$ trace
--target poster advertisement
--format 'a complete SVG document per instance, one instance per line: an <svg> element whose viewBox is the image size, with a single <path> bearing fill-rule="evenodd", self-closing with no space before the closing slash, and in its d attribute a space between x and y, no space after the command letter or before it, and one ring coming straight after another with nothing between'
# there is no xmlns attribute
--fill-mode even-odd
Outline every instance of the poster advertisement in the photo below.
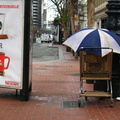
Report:
<svg viewBox="0 0 120 120"><path fill-rule="evenodd" d="M23 65L23 48L24 26L24 6L23 0L0 0L0 87L13 88L18 89L22 89L22 83Z"/></svg>

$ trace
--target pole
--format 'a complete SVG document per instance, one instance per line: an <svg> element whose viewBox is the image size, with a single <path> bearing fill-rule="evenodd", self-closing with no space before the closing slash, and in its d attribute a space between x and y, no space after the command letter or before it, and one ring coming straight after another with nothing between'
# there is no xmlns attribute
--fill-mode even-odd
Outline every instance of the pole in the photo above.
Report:
<svg viewBox="0 0 120 120"><path fill-rule="evenodd" d="M23 58L23 88L20 92L20 100L23 101L28 101L29 95L28 96L29 90L29 50L30 36L30 12L31 0L24 0L24 5L25 3L24 8L25 6L24 11L24 17L25 15L24 22L24 49L23 53L24 51Z"/></svg>
<svg viewBox="0 0 120 120"><path fill-rule="evenodd" d="M107 29L119 35L120 35L120 0L108 0L107 9L108 9L106 13L107 13L108 17L107 24ZM118 54L114 53L113 55L113 59L112 68L113 66L112 71L113 71L112 74L113 92L113 96L114 98L119 97L120 97L120 61L119 63L120 59L120 54Z"/></svg>

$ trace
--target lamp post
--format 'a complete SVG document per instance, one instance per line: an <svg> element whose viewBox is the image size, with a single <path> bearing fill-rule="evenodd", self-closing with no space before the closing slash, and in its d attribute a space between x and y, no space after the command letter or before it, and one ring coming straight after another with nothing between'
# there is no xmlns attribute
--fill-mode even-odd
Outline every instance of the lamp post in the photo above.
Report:
<svg viewBox="0 0 120 120"><path fill-rule="evenodd" d="M80 14L80 21L84 21L84 14Z"/></svg>
<svg viewBox="0 0 120 120"><path fill-rule="evenodd" d="M108 0L108 4L106 6L108 10L107 9L106 13L108 16L107 22L107 26L106 26L108 30L109 30L119 35L120 35L120 0ZM120 97L120 54L113 53L113 62L112 67L113 65L112 72L113 70L112 75L113 91L113 96L114 98L119 97Z"/></svg>
<svg viewBox="0 0 120 120"><path fill-rule="evenodd" d="M84 28L83 27L84 18L84 14L80 14L79 17L80 29Z"/></svg>

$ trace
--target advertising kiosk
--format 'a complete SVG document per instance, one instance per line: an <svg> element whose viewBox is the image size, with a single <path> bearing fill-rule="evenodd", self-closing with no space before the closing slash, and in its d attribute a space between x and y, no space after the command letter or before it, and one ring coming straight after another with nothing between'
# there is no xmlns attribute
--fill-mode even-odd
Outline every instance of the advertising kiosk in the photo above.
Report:
<svg viewBox="0 0 120 120"><path fill-rule="evenodd" d="M20 90L20 100L23 101L28 101L29 93L31 90L32 81L31 83L32 60L32 39L30 39L30 16L31 4L31 0L0 0L0 87L9 88L13 89Z"/></svg>

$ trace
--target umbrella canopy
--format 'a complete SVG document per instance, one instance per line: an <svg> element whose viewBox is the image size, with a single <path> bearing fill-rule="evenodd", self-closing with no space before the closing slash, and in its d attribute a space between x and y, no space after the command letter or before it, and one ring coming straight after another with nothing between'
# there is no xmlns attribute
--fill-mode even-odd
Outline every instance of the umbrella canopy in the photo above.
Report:
<svg viewBox="0 0 120 120"><path fill-rule="evenodd" d="M85 51L89 52L93 54L99 55L100 56L104 56L110 52L110 50L108 49L109 50L103 49L94 49L95 48L100 48L104 47L107 48L112 48L114 53L120 53L120 37L114 33L109 31L106 29L102 29L88 28L84 28L86 29L82 29L78 31L68 38L63 44L68 46L72 48L75 52L78 52L84 49L81 49L81 47L88 47L93 49L88 49L84 50Z"/></svg>

